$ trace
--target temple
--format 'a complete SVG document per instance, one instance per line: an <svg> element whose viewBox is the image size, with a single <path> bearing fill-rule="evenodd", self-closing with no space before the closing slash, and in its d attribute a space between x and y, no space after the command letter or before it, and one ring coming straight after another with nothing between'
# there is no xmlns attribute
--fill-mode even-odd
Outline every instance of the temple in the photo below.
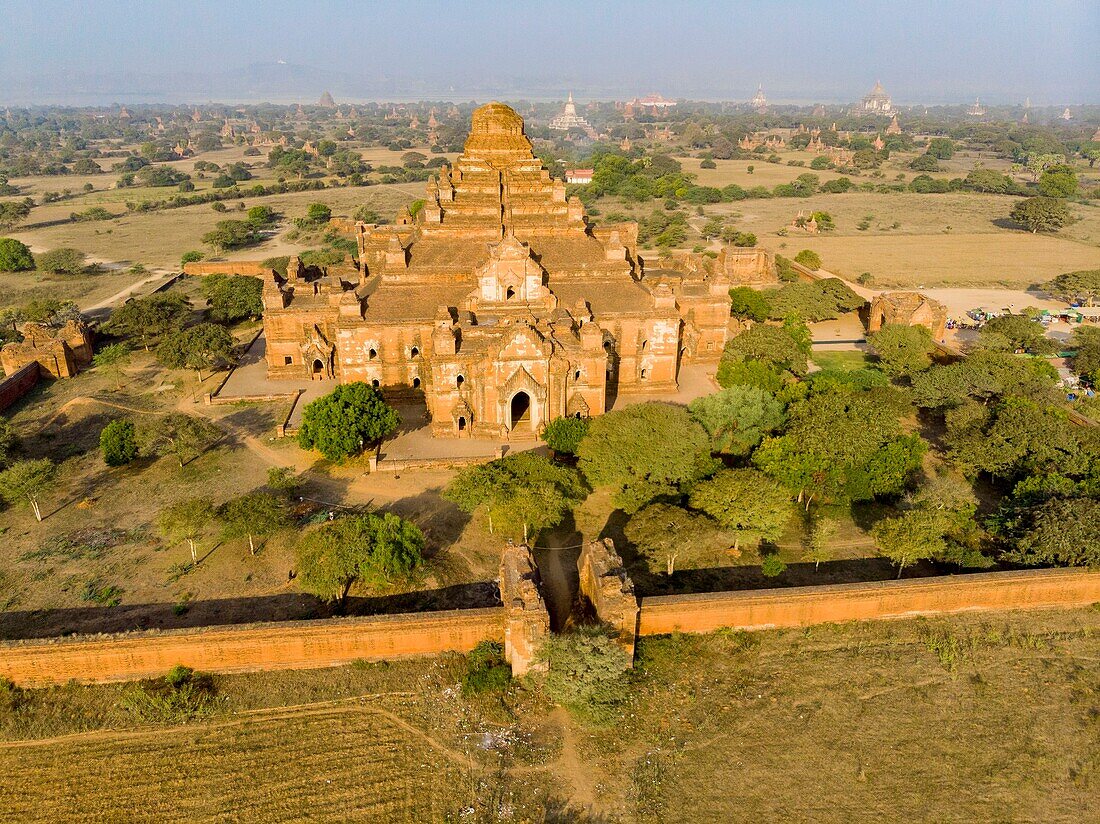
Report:
<svg viewBox="0 0 1100 824"><path fill-rule="evenodd" d="M271 272L264 275L264 324L269 378L371 383L393 398L424 398L434 436L532 437L546 422L559 417L599 415L607 410L619 394L675 392L680 365L695 361L717 361L727 338L731 284L749 281L771 266L760 249L723 250L716 259L688 256L648 271L637 249L637 223L591 227L580 200L566 196L565 182L553 179L534 155L520 115L504 104L491 103L476 109L462 155L428 182L424 205L413 215L406 210L394 225L355 224L359 260L325 270L305 267L292 258L285 279Z"/></svg>
<svg viewBox="0 0 1100 824"><path fill-rule="evenodd" d="M577 114L576 107L570 92L562 113L549 121L548 128L552 130L563 131L568 131L572 129L578 129L587 133L594 132L587 120Z"/></svg>
<svg viewBox="0 0 1100 824"><path fill-rule="evenodd" d="M877 81L869 94L864 97L854 109L854 114L890 116L896 111L890 97L886 92L881 82Z"/></svg>

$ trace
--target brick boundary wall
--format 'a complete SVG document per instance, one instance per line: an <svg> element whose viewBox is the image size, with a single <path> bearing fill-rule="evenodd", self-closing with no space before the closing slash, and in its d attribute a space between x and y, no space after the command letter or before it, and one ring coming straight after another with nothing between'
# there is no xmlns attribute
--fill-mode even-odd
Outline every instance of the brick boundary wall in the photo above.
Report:
<svg viewBox="0 0 1100 824"><path fill-rule="evenodd" d="M86 683L124 681L161 676L174 666L182 664L204 672L229 673L268 670L320 668L347 664L357 660L378 660L433 655L447 651L467 652L483 640L504 641L505 609L490 608L203 628L0 643L0 675L20 685L36 687L75 681Z"/></svg>
<svg viewBox="0 0 1100 824"><path fill-rule="evenodd" d="M749 591L646 597L641 600L638 635L655 635L683 632L707 633L724 627L750 630L863 620L886 619L946 613L1080 606L1100 602L1100 572L1077 569L1044 569L1024 571L981 573L936 578Z"/></svg>
<svg viewBox="0 0 1100 824"><path fill-rule="evenodd" d="M270 267L266 267L255 261L245 261L231 262L196 262L188 263L183 266L183 271L186 275L199 277L217 274L253 276L262 278L272 271Z"/></svg>
<svg viewBox="0 0 1100 824"><path fill-rule="evenodd" d="M0 381L0 411L5 410L27 394L40 381L41 371L38 361L34 361L25 365Z"/></svg>

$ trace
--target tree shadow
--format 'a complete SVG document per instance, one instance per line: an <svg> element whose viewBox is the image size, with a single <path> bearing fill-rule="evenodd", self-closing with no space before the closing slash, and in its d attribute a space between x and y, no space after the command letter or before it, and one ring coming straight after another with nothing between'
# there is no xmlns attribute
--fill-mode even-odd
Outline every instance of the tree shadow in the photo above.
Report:
<svg viewBox="0 0 1100 824"><path fill-rule="evenodd" d="M442 496L442 487L436 487L398 500L380 509L399 515L417 524L426 537L425 560L429 559L457 542L472 519L470 515Z"/></svg>

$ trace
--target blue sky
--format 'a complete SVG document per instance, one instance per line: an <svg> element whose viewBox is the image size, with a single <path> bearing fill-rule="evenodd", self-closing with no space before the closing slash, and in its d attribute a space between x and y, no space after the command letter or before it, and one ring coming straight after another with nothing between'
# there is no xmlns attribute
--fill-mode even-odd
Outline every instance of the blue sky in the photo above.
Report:
<svg viewBox="0 0 1100 824"><path fill-rule="evenodd" d="M169 73L231 72L249 64L277 60L354 75L369 80L396 77L454 84L456 92L494 80L620 90L622 94L656 91L731 99L744 98L761 82L772 99L845 100L864 94L877 78L902 102L958 102L979 95L990 102L1018 102L1028 95L1035 104L1100 102L1100 1L971 2L934 0L899 3L798 0L775 2L613 2L562 0L498 2L371 2L208 0L64 2L60 0L0 0L0 86L36 78L111 75L113 81Z"/></svg>

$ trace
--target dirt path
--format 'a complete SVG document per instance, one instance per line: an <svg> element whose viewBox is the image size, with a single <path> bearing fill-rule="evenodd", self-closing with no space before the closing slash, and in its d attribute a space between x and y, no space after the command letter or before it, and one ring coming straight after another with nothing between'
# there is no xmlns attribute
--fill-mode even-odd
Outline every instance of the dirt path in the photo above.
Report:
<svg viewBox="0 0 1100 824"><path fill-rule="evenodd" d="M577 750L575 738L569 716L563 708L557 706L548 717L558 725L561 736L561 751L556 766L557 774L566 778L572 786L571 801L583 807L590 809L598 807L598 802L595 784L592 778L592 768L583 762Z"/></svg>
<svg viewBox="0 0 1100 824"><path fill-rule="evenodd" d="M83 313L90 313L109 308L121 303L147 285L163 280L172 273L162 270L158 270L153 273L133 283L111 296L92 305L80 307Z"/></svg>

